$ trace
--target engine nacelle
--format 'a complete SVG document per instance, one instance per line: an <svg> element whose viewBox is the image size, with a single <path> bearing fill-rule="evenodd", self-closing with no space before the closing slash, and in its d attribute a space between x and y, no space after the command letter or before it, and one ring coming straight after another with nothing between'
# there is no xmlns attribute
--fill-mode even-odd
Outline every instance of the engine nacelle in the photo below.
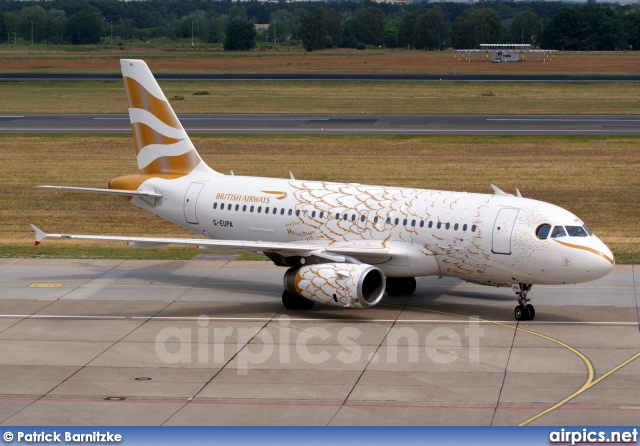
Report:
<svg viewBox="0 0 640 446"><path fill-rule="evenodd" d="M286 290L313 301L334 306L360 308L371 307L379 303L385 291L386 281L385 277L381 270L373 266L364 264L328 263L303 266L299 268L291 268L284 274L284 285Z"/></svg>

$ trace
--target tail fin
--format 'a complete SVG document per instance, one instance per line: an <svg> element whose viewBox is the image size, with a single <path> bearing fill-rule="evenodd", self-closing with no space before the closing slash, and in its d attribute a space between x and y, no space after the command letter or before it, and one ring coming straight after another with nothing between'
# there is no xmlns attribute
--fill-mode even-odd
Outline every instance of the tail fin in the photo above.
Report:
<svg viewBox="0 0 640 446"><path fill-rule="evenodd" d="M148 174L187 175L195 171L205 173L216 173L203 162L145 62L141 60L128 60L124 59L120 61L128 103L128 108L137 156L137 161L140 174Z"/></svg>

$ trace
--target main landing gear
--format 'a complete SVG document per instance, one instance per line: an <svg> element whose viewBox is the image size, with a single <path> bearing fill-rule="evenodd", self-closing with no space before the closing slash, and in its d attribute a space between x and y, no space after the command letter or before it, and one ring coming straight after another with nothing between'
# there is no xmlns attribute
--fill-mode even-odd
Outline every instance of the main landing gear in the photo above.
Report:
<svg viewBox="0 0 640 446"><path fill-rule="evenodd" d="M304 310L312 308L314 306L315 302L298 295L290 292L284 289L282 296L283 305L286 309L295 310Z"/></svg>
<svg viewBox="0 0 640 446"><path fill-rule="evenodd" d="M415 290L417 285L414 277L386 277L386 286L385 290L389 296L398 296L411 295Z"/></svg>
<svg viewBox="0 0 640 446"><path fill-rule="evenodd" d="M533 320L535 316L535 310L533 305L526 303L531 300L527 297L528 292L532 289L532 285L528 284L518 284L519 291L516 291L516 295L518 296L518 306L515 307L514 313L516 320L520 321L527 320Z"/></svg>

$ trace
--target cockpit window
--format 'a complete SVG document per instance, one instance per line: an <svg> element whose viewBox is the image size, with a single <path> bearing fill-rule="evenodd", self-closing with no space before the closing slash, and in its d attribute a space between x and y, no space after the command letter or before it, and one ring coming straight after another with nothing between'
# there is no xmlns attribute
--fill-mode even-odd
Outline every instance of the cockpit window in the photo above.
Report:
<svg viewBox="0 0 640 446"><path fill-rule="evenodd" d="M547 239L551 230L551 225L547 224L541 224L536 230L536 236L540 239Z"/></svg>
<svg viewBox="0 0 640 446"><path fill-rule="evenodd" d="M582 226L566 226L566 229L570 237L587 237L588 235L586 231L584 230Z"/></svg>
<svg viewBox="0 0 640 446"><path fill-rule="evenodd" d="M585 231L586 231L589 236L593 236L593 234L591 230L585 225L583 227Z"/></svg>
<svg viewBox="0 0 640 446"><path fill-rule="evenodd" d="M556 238L563 237L567 235L563 226L555 226L553 229L551 236L552 238Z"/></svg>

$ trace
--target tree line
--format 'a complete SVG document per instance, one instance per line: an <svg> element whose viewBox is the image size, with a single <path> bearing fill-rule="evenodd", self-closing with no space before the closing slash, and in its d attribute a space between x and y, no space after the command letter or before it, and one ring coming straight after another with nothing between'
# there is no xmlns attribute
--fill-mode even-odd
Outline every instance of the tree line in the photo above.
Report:
<svg viewBox="0 0 640 446"><path fill-rule="evenodd" d="M478 48L480 43L526 43L546 49L569 50L624 50L640 48L640 6L596 5L592 0L586 5L574 5L557 2L528 2L480 4L448 3L415 3L407 5L379 4L365 0L359 3L351 1L278 3L193 0L182 1L154 0L143 2L124 2L116 0L54 0L31 2L0 1L0 43L9 43L94 44L107 41L122 44L133 39L142 41L194 39L198 42L223 43L226 50L250 49L261 42L279 45L302 45L309 51L327 48L345 47L363 49L369 46L434 50L449 48ZM255 23L269 25L256 31Z"/></svg>

